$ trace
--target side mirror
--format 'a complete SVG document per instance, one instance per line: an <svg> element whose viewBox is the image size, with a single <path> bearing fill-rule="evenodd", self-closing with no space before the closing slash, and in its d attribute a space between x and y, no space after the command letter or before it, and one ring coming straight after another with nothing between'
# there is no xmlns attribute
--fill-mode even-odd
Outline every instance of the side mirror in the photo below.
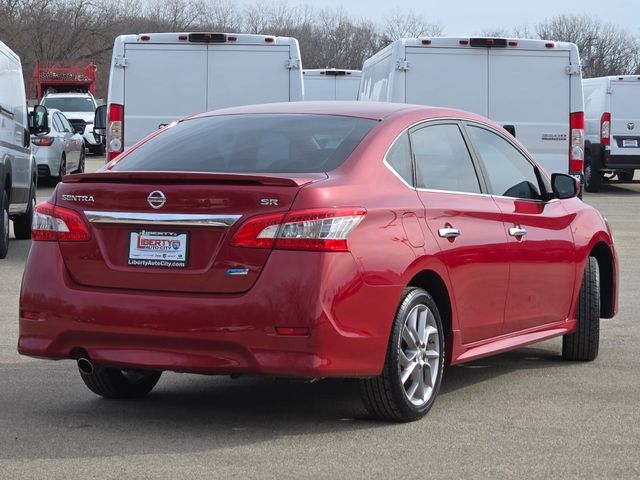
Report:
<svg viewBox="0 0 640 480"><path fill-rule="evenodd" d="M580 190L579 180L570 175L558 173L553 173L551 177L552 190L555 198L562 199L568 199L577 196Z"/></svg>
<svg viewBox="0 0 640 480"><path fill-rule="evenodd" d="M36 105L30 113L28 118L29 122L29 129L30 133L34 135L43 134L47 134L50 130L48 122L48 112L45 106L40 105Z"/></svg>
<svg viewBox="0 0 640 480"><path fill-rule="evenodd" d="M93 133L100 136L106 136L107 116L107 105L102 105L95 110L94 122Z"/></svg>

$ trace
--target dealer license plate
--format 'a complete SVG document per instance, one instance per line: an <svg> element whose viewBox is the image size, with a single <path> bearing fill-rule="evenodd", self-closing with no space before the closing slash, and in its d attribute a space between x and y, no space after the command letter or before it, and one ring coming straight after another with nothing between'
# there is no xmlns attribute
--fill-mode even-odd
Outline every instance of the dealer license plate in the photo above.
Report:
<svg viewBox="0 0 640 480"><path fill-rule="evenodd" d="M164 232L144 231L130 231L130 237L128 257L128 266L150 267L173 268L186 268L188 261L188 233L184 232Z"/></svg>
<svg viewBox="0 0 640 480"><path fill-rule="evenodd" d="M638 147L638 140L636 139L623 139L622 142L622 146L625 147Z"/></svg>

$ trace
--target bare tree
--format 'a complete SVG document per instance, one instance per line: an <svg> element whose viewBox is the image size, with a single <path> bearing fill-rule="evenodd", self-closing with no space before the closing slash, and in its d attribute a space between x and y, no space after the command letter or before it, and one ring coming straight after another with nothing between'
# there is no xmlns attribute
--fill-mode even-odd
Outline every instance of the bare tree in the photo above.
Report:
<svg viewBox="0 0 640 480"><path fill-rule="evenodd" d="M396 9L387 15L383 25L382 34L387 44L399 38L406 38L428 36L441 36L443 33L443 27L437 22L429 22L425 16L414 11L403 11Z"/></svg>

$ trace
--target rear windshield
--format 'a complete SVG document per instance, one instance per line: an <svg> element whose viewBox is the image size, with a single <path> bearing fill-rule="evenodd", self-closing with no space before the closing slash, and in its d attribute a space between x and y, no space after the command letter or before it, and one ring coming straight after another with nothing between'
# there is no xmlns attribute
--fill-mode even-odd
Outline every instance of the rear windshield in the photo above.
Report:
<svg viewBox="0 0 640 480"><path fill-rule="evenodd" d="M264 115L235 115L206 117L187 120L168 128L162 133L146 142L126 156L111 169L115 171L176 171L242 173L309 173L330 171L340 166L377 122L369 119L323 115Z"/></svg>
<svg viewBox="0 0 640 480"><path fill-rule="evenodd" d="M69 97L65 98L55 97L45 98L42 103L45 107L59 110L63 112L94 112L95 108L96 108L93 100L89 97Z"/></svg>

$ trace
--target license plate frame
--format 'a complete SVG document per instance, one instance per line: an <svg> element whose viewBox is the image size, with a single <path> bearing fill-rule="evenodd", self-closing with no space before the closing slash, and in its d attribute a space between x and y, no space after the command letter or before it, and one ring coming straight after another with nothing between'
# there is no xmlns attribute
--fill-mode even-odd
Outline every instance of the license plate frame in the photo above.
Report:
<svg viewBox="0 0 640 480"><path fill-rule="evenodd" d="M127 257L127 266L133 267L150 268L162 268L167 269L184 268L188 268L189 252L189 232L183 231L162 231L134 230L129 232L129 237Z"/></svg>
<svg viewBox="0 0 640 480"><path fill-rule="evenodd" d="M625 148L637 148L638 146L638 140L636 139L622 139L622 147Z"/></svg>

